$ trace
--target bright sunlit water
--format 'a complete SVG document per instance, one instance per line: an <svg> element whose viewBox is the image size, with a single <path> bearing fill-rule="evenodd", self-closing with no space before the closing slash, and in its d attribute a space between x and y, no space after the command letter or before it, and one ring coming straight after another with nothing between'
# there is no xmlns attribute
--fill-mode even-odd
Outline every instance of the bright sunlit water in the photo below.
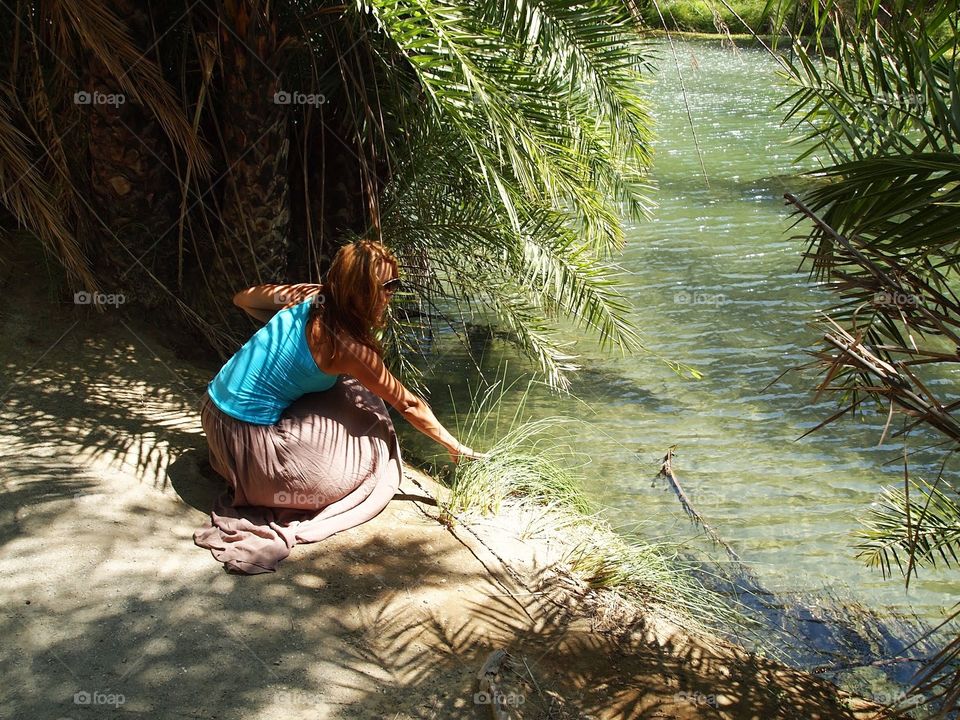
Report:
<svg viewBox="0 0 960 720"><path fill-rule="evenodd" d="M886 413L859 421L842 420L804 439L796 439L836 410L833 399L812 404L814 378L793 373L764 390L783 371L810 360L804 353L820 335L809 323L832 299L797 271L805 244L791 233L783 191L802 192L804 185L790 177L814 163L795 164L799 148L789 142L795 131L781 124L782 112L774 105L788 93L772 58L762 50L721 48L718 43L678 43L678 59L708 178L702 176L670 46L657 43L659 75L646 89L657 127L653 176L658 185L654 218L630 228L622 264L624 286L648 347L664 358L691 365L704 374L702 380L683 379L650 354L621 358L596 351L592 337L579 337L573 347L585 369L575 377L572 390L579 400L538 393L529 404L536 415L566 414L590 419L592 431L577 431L576 447L591 457L583 472L590 497L606 506L612 524L648 537L698 538L673 493L650 483L668 446L678 445L674 469L696 508L772 590L815 593L826 587L877 610L913 608L929 621L941 617L940 608L954 603L960 586L947 570L924 570L906 593L900 576L887 580L855 558L853 533L884 485L902 483L901 439L877 447ZM452 344L428 375L432 407L453 431L452 393L459 411L469 406L466 379L473 371L464 353ZM517 354L498 341L484 358L483 367L492 377L506 358L512 371L521 369ZM911 471L932 481L940 458L930 451L913 457ZM434 454L439 448L408 426L398 427L406 443ZM929 431L908 438L912 450L939 440ZM939 379L947 394L954 377Z"/></svg>

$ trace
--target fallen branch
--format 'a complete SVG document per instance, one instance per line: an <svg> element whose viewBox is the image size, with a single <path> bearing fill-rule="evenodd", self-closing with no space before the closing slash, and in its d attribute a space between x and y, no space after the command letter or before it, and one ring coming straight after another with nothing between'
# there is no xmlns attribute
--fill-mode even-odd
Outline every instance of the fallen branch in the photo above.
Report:
<svg viewBox="0 0 960 720"><path fill-rule="evenodd" d="M728 543L721 538L705 520L693 506L680 484L672 469L672 461L674 446L671 446L664 457L656 478L663 477L670 483L684 510L706 533L712 540L724 548L730 557L742 567L743 563L741 559Z"/></svg>

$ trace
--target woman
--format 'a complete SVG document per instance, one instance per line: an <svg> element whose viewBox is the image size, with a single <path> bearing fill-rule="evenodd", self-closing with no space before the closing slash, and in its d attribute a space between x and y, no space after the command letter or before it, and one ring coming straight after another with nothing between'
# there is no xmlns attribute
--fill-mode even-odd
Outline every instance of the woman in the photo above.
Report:
<svg viewBox="0 0 960 720"><path fill-rule="evenodd" d="M457 441L438 421L425 401L405 388L383 364L381 348L372 331L383 327L385 310L400 282L396 258L382 244L362 239L341 248L332 262L323 285L259 285L236 294L234 303L265 324L219 371L200 400L201 420L208 440L211 467L228 481L228 493L218 500L208 522L194 534L195 543L207 549L230 570L252 574L273 571L297 542L314 542L367 521L381 512L397 490L403 472L398 440L384 400L416 428L445 447L453 460L482 457Z"/></svg>

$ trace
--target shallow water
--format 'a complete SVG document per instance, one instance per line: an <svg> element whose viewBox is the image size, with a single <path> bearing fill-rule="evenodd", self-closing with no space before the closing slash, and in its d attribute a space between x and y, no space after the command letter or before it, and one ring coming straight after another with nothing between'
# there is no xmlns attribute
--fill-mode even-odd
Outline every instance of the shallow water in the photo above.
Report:
<svg viewBox="0 0 960 720"><path fill-rule="evenodd" d="M721 48L716 42L682 42L676 46L708 178L701 173L672 56L667 45L658 43L660 73L648 92L660 139L655 142L656 211L651 221L631 227L622 260L624 286L648 347L667 359L692 365L704 375L701 381L682 378L649 354L623 358L599 353L587 339L574 343L585 369L575 378L572 391L580 400L536 393L527 406L536 415L568 414L591 420L590 430L577 430L575 445L591 459L583 471L590 496L605 506L612 524L648 537L688 538L708 549L662 482L650 483L668 446L677 445L674 469L696 508L773 592L817 593L826 588L881 612L915 609L926 620L937 620L942 607L955 603L960 587L948 571L923 570L907 594L900 576L886 580L855 557L853 532L884 485L902 483L902 440L877 445L887 414L837 423L801 440L796 439L837 409L831 400L812 405L814 379L792 373L764 391L783 371L810 360L804 353L820 335L810 324L818 308L828 308L831 299L797 270L805 244L792 236L783 191L802 192L803 184L790 177L814 164L793 162L799 151L774 104L787 95L773 60L761 50ZM472 366L460 349L449 347L429 375L432 406L453 431L453 403L461 413L469 405L466 380ZM496 342L483 359L483 368L492 373L506 359L512 372L520 367L516 353ZM940 463L934 451L914 456L910 472L933 481ZM438 447L404 426L404 441L435 454ZM910 450L938 441L931 433L910 435ZM936 381L953 388L956 378L946 375Z"/></svg>

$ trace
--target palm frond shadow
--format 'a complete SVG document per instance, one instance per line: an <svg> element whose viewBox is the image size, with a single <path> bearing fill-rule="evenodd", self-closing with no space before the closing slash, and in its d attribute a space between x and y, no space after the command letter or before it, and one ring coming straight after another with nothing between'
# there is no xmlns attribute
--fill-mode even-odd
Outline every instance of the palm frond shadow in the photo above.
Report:
<svg viewBox="0 0 960 720"><path fill-rule="evenodd" d="M223 717L240 717L255 712L313 712L348 700L355 709L362 705L373 716L385 716L403 706L415 713L431 696L445 694L446 718L476 718L472 701L473 673L465 675L460 664L449 664L442 655L424 654L421 646L396 646L377 652L378 638L398 623L408 623L410 612L378 613L403 590L377 590L372 576L387 577L386 585L435 584L440 578L422 575L433 563L403 566L406 558L427 556L426 542L401 543L372 541L356 546L356 540L326 545L327 553L314 553L315 561L300 559L264 582L227 577L210 584L209 572L172 578L169 567L126 569L122 580L106 559L131 552L144 528L130 527L119 533L111 526L98 533L74 533L73 545L97 545L101 560L87 569L110 584L94 593L80 591L81 578L60 577L60 593L71 593L78 582L76 599L48 598L31 583L20 591L33 600L27 617L21 609L1 622L9 642L30 657L32 669L14 669L12 675L25 681L29 673L44 689L37 694L20 682L4 700L20 714L34 712L43 715L74 709L74 693L102 689L125 695L127 707L140 707L146 712L208 712ZM54 611L69 631L31 648L21 646L33 629ZM371 622L364 630L338 620L356 610ZM176 671L179 692L172 698L164 691L167 671ZM477 580L472 573L445 574L449 581L469 585ZM294 634L273 627L278 620L298 628ZM164 591L156 598L157 574L166 576ZM175 505L166 519L167 524L181 511ZM105 591L112 597L110 605L96 596ZM157 513L157 507L132 509ZM390 673L405 679L391 683ZM30 524L31 533L42 526Z"/></svg>
<svg viewBox="0 0 960 720"><path fill-rule="evenodd" d="M196 413L200 393L209 379L202 373L179 369L176 376L138 343L146 332L132 335L120 324L105 318L86 318L79 323L38 366L30 369L31 380L9 384L5 400L9 413L0 419L0 432L57 445L62 443L75 447L78 453L94 461L107 461L113 468L132 467L139 478L161 487L166 483L166 471L171 449L197 446L203 439ZM30 332L37 346L52 346L57 336L39 331ZM42 383L49 391L37 393L34 383Z"/></svg>

